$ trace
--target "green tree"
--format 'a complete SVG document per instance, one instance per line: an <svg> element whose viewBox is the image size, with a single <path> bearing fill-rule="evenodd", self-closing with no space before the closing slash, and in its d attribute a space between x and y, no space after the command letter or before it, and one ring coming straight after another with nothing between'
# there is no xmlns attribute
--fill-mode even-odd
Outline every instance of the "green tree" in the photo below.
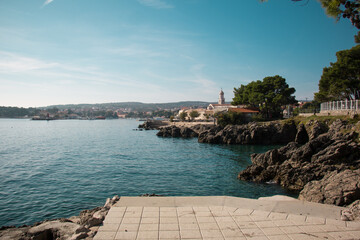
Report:
<svg viewBox="0 0 360 240"><path fill-rule="evenodd" d="M223 112L215 114L215 118L217 119L217 124L222 127L226 127L225 126L230 124L235 125L239 125L244 124L248 122L245 115L243 113L229 112L224 113Z"/></svg>
<svg viewBox="0 0 360 240"><path fill-rule="evenodd" d="M337 59L336 63L330 63L330 67L326 67L323 69L323 73L319 82L319 92L315 94L315 100L320 102L336 100L351 99L360 99L360 44L348 50L340 51L336 53Z"/></svg>
<svg viewBox="0 0 360 240"><path fill-rule="evenodd" d="M295 97L291 95L295 93L295 88L290 88L288 84L286 83L286 79L278 75L274 76L266 77L261 82L260 80L251 82L247 85L243 85L239 88L234 88L234 97L232 103L234 105L243 105L243 104L254 107L260 107L261 113L268 118L275 118L280 116L281 106L296 103Z"/></svg>
<svg viewBox="0 0 360 240"><path fill-rule="evenodd" d="M187 117L187 113L185 112L181 112L179 116L181 120L181 121L185 121L186 117Z"/></svg>
<svg viewBox="0 0 360 240"><path fill-rule="evenodd" d="M189 113L191 114L189 114L192 121L197 117L201 115L195 110L194 110Z"/></svg>

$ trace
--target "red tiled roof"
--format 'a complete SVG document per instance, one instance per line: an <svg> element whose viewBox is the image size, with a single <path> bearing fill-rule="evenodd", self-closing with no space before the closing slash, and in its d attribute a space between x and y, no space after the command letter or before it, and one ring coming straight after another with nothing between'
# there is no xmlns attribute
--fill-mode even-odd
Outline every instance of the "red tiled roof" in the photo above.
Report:
<svg viewBox="0 0 360 240"><path fill-rule="evenodd" d="M230 108L227 110L231 112L244 113L259 113L259 111L254 109L238 108Z"/></svg>

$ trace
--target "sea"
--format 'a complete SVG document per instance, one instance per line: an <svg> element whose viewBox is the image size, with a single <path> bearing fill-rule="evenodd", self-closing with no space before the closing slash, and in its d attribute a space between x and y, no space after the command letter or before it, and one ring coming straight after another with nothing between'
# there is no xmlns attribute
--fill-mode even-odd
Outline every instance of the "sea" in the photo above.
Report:
<svg viewBox="0 0 360 240"><path fill-rule="evenodd" d="M141 122L134 120L121 119L115 120L71 120L37 121L26 119L0 119L0 226L19 226L44 220L78 215L82 210L104 205L106 199L115 195L124 196L138 196L144 194L155 194L167 196L233 196L251 198L257 198L279 194L291 196L297 196L275 184L245 182L237 179L237 174L251 164L250 155L254 153L261 153L278 146L217 145L198 143L196 139L161 138L156 136L157 130L138 131L137 127Z"/></svg>

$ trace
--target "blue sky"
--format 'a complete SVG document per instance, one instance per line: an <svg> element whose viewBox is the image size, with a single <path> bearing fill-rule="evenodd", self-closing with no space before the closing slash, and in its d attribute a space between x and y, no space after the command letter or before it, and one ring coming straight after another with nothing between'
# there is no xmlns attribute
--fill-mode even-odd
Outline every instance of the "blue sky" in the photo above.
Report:
<svg viewBox="0 0 360 240"><path fill-rule="evenodd" d="M295 97L299 100L313 98L313 93L318 91L318 84L323 68L336 60L335 53L340 50L348 49L355 45L353 37L357 30L346 19L336 23L334 19L327 17L317 0L310 0L305 6L286 0L270 0L264 4L256 0L75 0L0 0L0 106L11 106L34 107L56 104L96 103L134 101L153 103L197 100L202 101L216 101L221 87L225 93L226 102L233 98L233 88L267 76L280 75L286 78L288 84L296 89Z"/></svg>

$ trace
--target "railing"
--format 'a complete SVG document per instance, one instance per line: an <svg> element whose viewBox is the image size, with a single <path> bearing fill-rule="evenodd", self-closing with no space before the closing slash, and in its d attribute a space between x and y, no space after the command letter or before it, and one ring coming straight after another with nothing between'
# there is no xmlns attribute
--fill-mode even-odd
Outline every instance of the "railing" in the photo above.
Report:
<svg viewBox="0 0 360 240"><path fill-rule="evenodd" d="M360 104L359 100L345 100L343 101L336 101L321 103L321 112L326 111L343 111L341 110L348 111L360 111Z"/></svg>

